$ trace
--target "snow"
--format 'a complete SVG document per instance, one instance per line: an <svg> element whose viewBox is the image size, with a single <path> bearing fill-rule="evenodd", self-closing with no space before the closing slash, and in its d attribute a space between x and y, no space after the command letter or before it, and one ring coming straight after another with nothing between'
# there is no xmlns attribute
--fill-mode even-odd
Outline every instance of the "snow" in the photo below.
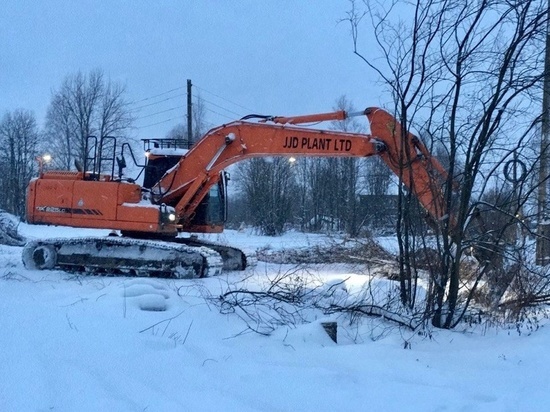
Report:
<svg viewBox="0 0 550 412"><path fill-rule="evenodd" d="M326 235L318 234L309 234L292 231L287 232L283 235L274 237L262 236L246 230L242 231L227 230L220 234L199 235L200 238L204 238L213 241L226 244L230 244L241 249L246 252L253 253L258 249L270 249L275 250L284 249L299 248L325 244L329 239Z"/></svg>
<svg viewBox="0 0 550 412"><path fill-rule="evenodd" d="M550 399L550 375L545 369L550 363L550 328L543 327L530 334L491 328L448 331L434 330L431 337L414 335L377 319L366 319L361 327L350 327L348 323L332 316L319 316L308 323L277 327L269 336L246 332L244 321L234 314L221 314L215 303L217 296L246 277L249 283L256 284L289 268L259 263L253 272L229 272L217 277L195 280L176 280L141 278L82 276L59 271L29 271L21 263L21 247L0 245L0 411L363 411L538 411L546 409ZM222 235L211 235L210 240L230 241L249 251L264 247L276 249L312 245L326 240L324 236L290 233L277 239L230 231ZM325 288L344 295L366 283L366 276L353 267L342 265L314 267L317 278L325 281ZM103 235L109 232L22 224L19 231L29 238ZM321 323L338 321L338 343L334 343L324 331Z"/></svg>
<svg viewBox="0 0 550 412"><path fill-rule="evenodd" d="M189 149L175 148L151 148L148 152L148 153L159 156L179 156L181 157L185 155L189 152Z"/></svg>

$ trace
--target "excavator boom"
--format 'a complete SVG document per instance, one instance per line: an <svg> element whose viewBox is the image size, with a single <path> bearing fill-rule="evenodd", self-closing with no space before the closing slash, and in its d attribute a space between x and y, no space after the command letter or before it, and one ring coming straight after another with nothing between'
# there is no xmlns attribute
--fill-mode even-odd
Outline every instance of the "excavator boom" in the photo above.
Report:
<svg viewBox="0 0 550 412"><path fill-rule="evenodd" d="M153 189L158 203L164 203L175 207L179 222L188 230L192 231L191 219L197 207L212 185L218 181L220 171L234 163L248 158L267 156L314 156L337 157L365 157L379 155L388 166L415 195L423 206L434 219L441 219L445 214L442 192L442 186L447 177L446 172L437 160L432 157L427 149L415 135L409 134L403 138L401 134L401 125L387 112L378 108L369 108L364 111L350 114L343 111L313 115L290 117L263 117L261 123L253 123L246 121L238 121L210 130L185 157L161 179ZM362 114L366 115L370 122L371 134L364 134L312 129L292 125L297 124L333 120L341 120Z"/></svg>

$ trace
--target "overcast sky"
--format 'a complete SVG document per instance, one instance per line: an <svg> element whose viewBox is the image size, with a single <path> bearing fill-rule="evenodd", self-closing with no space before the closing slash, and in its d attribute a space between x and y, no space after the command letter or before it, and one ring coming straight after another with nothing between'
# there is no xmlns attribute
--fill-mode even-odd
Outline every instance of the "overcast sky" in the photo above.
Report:
<svg viewBox="0 0 550 412"><path fill-rule="evenodd" d="M195 94L200 94L206 104L208 124L218 125L238 118L251 112L276 115L304 114L331 110L339 96L346 95L358 109L384 104L389 100L380 94L375 75L354 53L348 24L339 21L346 16L350 3L346 0L289 1L283 0L196 1L80 0L2 0L0 19L0 115L17 108L32 109L42 125L53 89L58 89L66 75L99 68L112 79L126 84L129 100L135 102L136 129L134 135L138 138L164 136L176 123L185 121L186 79L192 79ZM368 53L369 39L362 37L363 53Z"/></svg>

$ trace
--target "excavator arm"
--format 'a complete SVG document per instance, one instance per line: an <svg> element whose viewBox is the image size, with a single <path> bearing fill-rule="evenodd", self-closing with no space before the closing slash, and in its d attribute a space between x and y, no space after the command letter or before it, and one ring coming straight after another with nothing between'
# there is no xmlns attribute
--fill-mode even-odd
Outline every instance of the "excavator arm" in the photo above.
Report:
<svg viewBox="0 0 550 412"><path fill-rule="evenodd" d="M388 166L413 193L431 216L437 220L444 218L446 213L442 188L448 174L417 137L409 133L404 138L401 134L401 125L387 112L378 108L368 108L360 113L348 113L344 111L293 117L260 117L261 121L257 123L241 120L211 130L180 160L178 164L166 173L152 189L156 203L174 206L179 222L184 229L188 228L196 209L212 185L218 182L220 171L232 164L253 157L282 156L368 157L378 154ZM358 115L366 115L370 124L371 134L365 134L313 129L294 125L315 122L341 120Z"/></svg>

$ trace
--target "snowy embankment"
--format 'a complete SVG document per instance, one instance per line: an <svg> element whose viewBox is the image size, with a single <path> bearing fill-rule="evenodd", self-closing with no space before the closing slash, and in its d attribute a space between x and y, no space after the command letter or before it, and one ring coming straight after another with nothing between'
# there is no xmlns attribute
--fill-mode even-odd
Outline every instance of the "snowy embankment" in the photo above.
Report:
<svg viewBox="0 0 550 412"><path fill-rule="evenodd" d="M0 411L368 411L538 411L546 409L550 399L550 379L545 366L550 364L550 329L542 328L530 336L506 331L434 331L432 338L412 336L378 320L368 320L360 326L351 327L341 319L320 316L310 323L279 327L269 337L246 332L247 325L236 315L220 314L215 298L246 277L255 285L291 267L260 263L253 271L227 273L219 277L199 280L173 280L117 277L85 277L58 271L28 271L20 264L21 247L0 245ZM323 237L294 234L273 239L230 231L212 240L229 241L249 252L259 248L286 248L313 245L323 241ZM312 267L317 280L343 280L350 289L362 283L367 276L359 266L333 265ZM21 225L20 231L28 238L97 235L105 232ZM330 340L319 323L336 319L339 323L338 344ZM410 349L403 349L404 338L411 342Z"/></svg>

